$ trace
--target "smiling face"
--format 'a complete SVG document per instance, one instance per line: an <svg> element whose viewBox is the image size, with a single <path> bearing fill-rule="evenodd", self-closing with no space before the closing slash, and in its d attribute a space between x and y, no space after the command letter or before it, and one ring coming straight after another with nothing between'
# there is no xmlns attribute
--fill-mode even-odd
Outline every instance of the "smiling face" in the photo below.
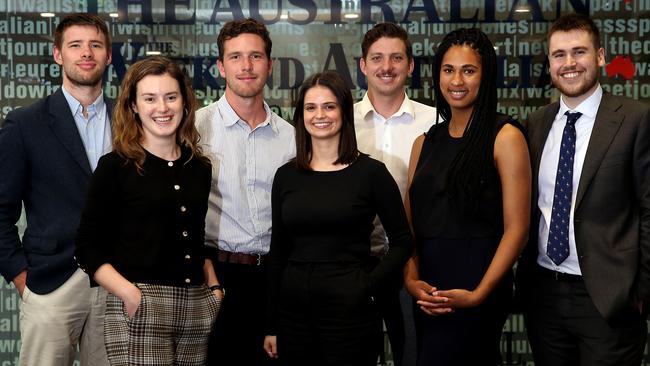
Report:
<svg viewBox="0 0 650 366"><path fill-rule="evenodd" d="M226 93L243 98L253 98L261 95L268 77L271 75L272 63L266 54L265 48L265 44L261 37L255 34L247 33L243 33L236 37L229 39L224 42L224 54L217 63L221 76L226 79Z"/></svg>
<svg viewBox="0 0 650 366"><path fill-rule="evenodd" d="M101 79L105 69L111 61L111 55L109 51L105 36L95 26L85 26L75 25L69 27L64 31L60 48L55 46L53 50L54 58L56 63L62 66L64 84L72 84L72 86L97 86L101 84Z"/></svg>
<svg viewBox="0 0 650 366"><path fill-rule="evenodd" d="M444 55L441 66L439 86L442 95L451 108L452 114L456 111L468 111L473 109L481 85L482 69L480 54L469 46L465 45L456 45L449 48Z"/></svg>
<svg viewBox="0 0 650 366"><path fill-rule="evenodd" d="M376 95L381 95L391 97L401 97L404 93L404 85L409 74L413 71L414 65L413 60L408 59L406 51L406 46L402 40L398 38L381 37L370 46L366 58L360 59L360 67L367 79L368 85L368 92L371 96Z"/></svg>
<svg viewBox="0 0 650 366"><path fill-rule="evenodd" d="M144 144L152 143L171 142L175 142L177 130L182 120L184 104L178 81L168 74L161 75L150 75L146 76L139 81L136 86L136 102L131 106L138 115L142 124Z"/></svg>
<svg viewBox="0 0 650 366"><path fill-rule="evenodd" d="M564 100L570 107L574 107L593 93L597 89L599 68L605 65L604 49L602 47L596 50L591 35L583 30L576 29L567 32L561 31L554 32L549 39L549 65L552 82L555 86L564 96Z"/></svg>
<svg viewBox="0 0 650 366"><path fill-rule="evenodd" d="M334 140L338 142L342 125L342 116L341 107L336 97L329 88L317 85L308 90L305 94L303 108L303 116L305 128L313 141L317 139L322 140Z"/></svg>

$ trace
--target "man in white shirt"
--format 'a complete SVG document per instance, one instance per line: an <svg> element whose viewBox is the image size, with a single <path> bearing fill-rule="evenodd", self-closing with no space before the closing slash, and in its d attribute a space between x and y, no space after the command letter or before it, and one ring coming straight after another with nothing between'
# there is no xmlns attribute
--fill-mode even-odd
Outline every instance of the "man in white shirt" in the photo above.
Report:
<svg viewBox="0 0 650 366"><path fill-rule="evenodd" d="M381 23L376 25L365 34L362 44L361 70L367 78L368 90L363 99L354 105L355 119L355 127L359 150L384 163L397 183L404 199L407 189L407 174L411 148L415 138L427 131L434 122L436 114L435 108L410 100L404 90L407 79L414 67L411 45L404 29L392 23ZM397 278L394 287L386 290L385 294L377 299L383 310L383 314L393 352L395 364L405 366L414 364L415 344L411 303L411 298L402 288L402 278ZM374 231L371 238L372 251L379 259L388 249L388 241L380 222L376 218Z"/></svg>
<svg viewBox="0 0 650 366"><path fill-rule="evenodd" d="M264 352L266 289L266 256L269 250L271 234L271 188L276 169L295 156L295 135L293 127L270 110L264 99L264 86L272 71L271 48L272 44L267 28L255 19L228 22L223 26L218 37L219 56L217 64L221 76L226 79L226 90L224 96L212 104L197 111L197 127L201 135L204 151L211 159L213 168L212 185L206 221L206 246L217 249L214 261L219 282L226 294L209 343L208 365L232 366L239 365L265 365L273 361Z"/></svg>
<svg viewBox="0 0 650 366"><path fill-rule="evenodd" d="M587 15L568 14L558 18L548 33L549 67L552 83L561 93L560 101L542 107L528 118L528 126L533 176L530 240L519 263L517 289L521 297L526 325L535 363L539 366L605 365L614 366L631 366L641 364L647 337L646 307L650 294L650 107L641 103L604 93L598 81L605 58L597 27Z"/></svg>

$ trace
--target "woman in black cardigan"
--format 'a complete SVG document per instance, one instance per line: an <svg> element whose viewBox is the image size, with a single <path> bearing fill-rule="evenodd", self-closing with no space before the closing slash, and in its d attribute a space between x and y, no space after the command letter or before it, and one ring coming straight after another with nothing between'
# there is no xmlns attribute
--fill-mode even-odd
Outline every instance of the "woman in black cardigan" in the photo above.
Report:
<svg viewBox="0 0 650 366"><path fill-rule="evenodd" d="M95 281L109 292L105 322L105 341L111 365L204 365L209 333L218 311L223 293L217 281L211 261L206 256L204 244L204 224L211 181L211 167L198 146L199 135L194 125L195 97L186 77L175 63L163 57L154 57L134 63L127 71L112 121L114 129L113 151L101 158L90 185L87 204L82 216L77 238L76 257L80 266Z"/></svg>

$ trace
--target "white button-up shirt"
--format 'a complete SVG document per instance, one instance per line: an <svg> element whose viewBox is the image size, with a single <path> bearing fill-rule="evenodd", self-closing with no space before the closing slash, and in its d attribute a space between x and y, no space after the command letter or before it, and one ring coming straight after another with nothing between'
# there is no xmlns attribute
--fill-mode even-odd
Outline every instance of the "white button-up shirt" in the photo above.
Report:
<svg viewBox="0 0 650 366"><path fill-rule="evenodd" d="M538 257L537 261L540 266L559 272L581 275L576 246L574 228L574 210L580 177L596 116L603 94L600 85L596 91L573 110L569 109L561 97L559 110L555 117L544 147L540 162L538 178L538 206L541 212L538 237ZM563 132L567 120L566 111L583 113L581 117L575 123L576 135L576 142L573 172L573 184L569 228L569 256L558 267L546 254L553 202L557 169Z"/></svg>
<svg viewBox="0 0 650 366"><path fill-rule="evenodd" d="M271 111L265 102L264 107L268 117L252 131L248 123L238 117L224 96L216 102L197 111L196 122L204 152L212 161L212 184L206 221L206 245L216 247L225 251L250 254L265 254L269 251L271 235L271 188L276 170L295 156L295 132L293 126Z"/></svg>
<svg viewBox="0 0 650 366"><path fill-rule="evenodd" d="M413 142L419 136L428 131L435 121L436 115L436 109L432 107L410 100L406 94L403 102L397 112L388 118L385 118L376 111L366 93L363 99L354 105L356 135L359 150L384 163L395 180L404 199L407 190L408 166ZM371 237L373 253L378 254L387 250L387 237L378 219L375 219L375 229Z"/></svg>

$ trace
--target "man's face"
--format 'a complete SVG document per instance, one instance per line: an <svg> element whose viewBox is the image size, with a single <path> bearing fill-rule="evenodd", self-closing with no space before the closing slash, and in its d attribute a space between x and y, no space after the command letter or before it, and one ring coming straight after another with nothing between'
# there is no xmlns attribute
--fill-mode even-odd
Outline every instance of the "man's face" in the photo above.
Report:
<svg viewBox="0 0 650 366"><path fill-rule="evenodd" d="M556 88L566 97L575 99L579 102L587 98L597 86L599 77L599 68L605 65L604 48L595 49L590 33L583 30L572 30L567 32L561 31L554 32L549 39L549 60L551 79Z"/></svg>
<svg viewBox="0 0 650 366"><path fill-rule="evenodd" d="M267 79L271 74L272 67L272 63L265 53L265 45L263 39L257 35L248 33L243 33L236 37L229 39L224 42L224 55L217 63L221 76L226 79L226 88L236 95L242 98L250 98L255 97L262 93Z"/></svg>
<svg viewBox="0 0 650 366"><path fill-rule="evenodd" d="M360 59L360 64L361 70L367 78L368 86L368 92L372 95L381 95L389 97L400 97L404 92L404 85L409 74L413 71L414 65L413 60L408 60L406 52L406 47L403 41L398 38L381 37L370 46L366 58Z"/></svg>
<svg viewBox="0 0 650 366"><path fill-rule="evenodd" d="M104 36L96 27L83 25L73 25L66 29L63 34L61 49L55 46L53 50L55 62L62 66L64 81L69 81L72 85L81 86L96 86L100 84L102 76L106 68L111 63L111 55Z"/></svg>

